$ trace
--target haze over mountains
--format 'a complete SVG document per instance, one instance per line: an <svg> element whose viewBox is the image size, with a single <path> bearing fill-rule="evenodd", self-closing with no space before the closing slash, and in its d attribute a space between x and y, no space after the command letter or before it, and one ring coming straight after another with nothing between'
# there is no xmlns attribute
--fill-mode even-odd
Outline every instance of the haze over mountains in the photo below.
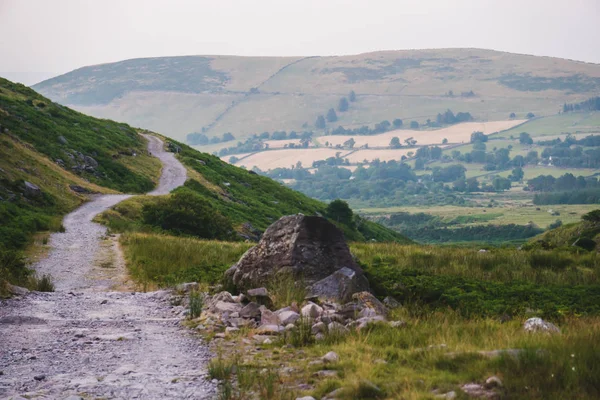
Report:
<svg viewBox="0 0 600 400"><path fill-rule="evenodd" d="M469 112L476 121L506 120L513 111L519 118L530 112L539 115L556 114L564 103L581 101L597 94L600 87L600 65L556 58L524 55L477 49L423 50L386 51L339 57L268 57L194 56L136 59L81 68L61 76L36 84L33 88L53 100L94 116L113 119L164 133L181 141L190 132L203 132L210 137L232 132L237 140L262 131L313 129L317 117L338 106L339 100L353 90L357 98L345 112L338 112L338 121L327 126L326 130L341 126L351 128L397 118L424 122L449 109L455 112Z"/></svg>

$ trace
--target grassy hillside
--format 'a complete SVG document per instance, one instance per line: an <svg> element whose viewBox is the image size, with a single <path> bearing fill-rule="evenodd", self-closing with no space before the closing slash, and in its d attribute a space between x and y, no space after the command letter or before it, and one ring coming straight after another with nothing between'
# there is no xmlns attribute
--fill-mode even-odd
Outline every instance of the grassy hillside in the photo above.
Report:
<svg viewBox="0 0 600 400"><path fill-rule="evenodd" d="M595 209L583 215L580 222L570 223L548 231L531 239L526 246L528 248L541 248L545 249L566 248L570 248L573 250L586 250L590 251L598 249L600 245L600 209Z"/></svg>
<svg viewBox="0 0 600 400"><path fill-rule="evenodd" d="M56 231L61 229L62 216L84 202L87 197L82 192L113 193L118 191L141 192L152 188L160 173L160 163L146 153L144 140L129 126L86 116L54 103L22 85L15 84L0 78L0 276L22 285L28 284L28 274L21 252L31 241L34 234L39 231Z"/></svg>
<svg viewBox="0 0 600 400"><path fill-rule="evenodd" d="M448 109L470 113L478 120L504 120L513 111L519 118L532 111L535 115L555 114L565 102L580 101L596 94L600 86L600 65L554 58L523 55L477 49L435 49L426 50L385 51L348 56L295 58L215 56L171 57L131 60L82 68L35 85L35 89L55 100L96 116L115 119L162 132L182 141L187 133L205 130L208 136L231 132L239 139L251 134L266 131L312 129L318 115L325 115L329 108L337 108L340 98L354 91L357 99L346 112L338 112L338 122L328 124L328 128L361 126L398 118L423 122Z"/></svg>

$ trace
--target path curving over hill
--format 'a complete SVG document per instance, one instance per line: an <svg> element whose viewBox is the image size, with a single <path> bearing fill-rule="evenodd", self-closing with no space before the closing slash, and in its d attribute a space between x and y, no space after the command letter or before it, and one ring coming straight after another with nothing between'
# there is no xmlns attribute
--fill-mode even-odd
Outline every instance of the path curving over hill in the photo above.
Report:
<svg viewBox="0 0 600 400"><path fill-rule="evenodd" d="M135 398L154 399L175 398L198 399L212 398L216 393L215 385L206 378L206 364L210 356L207 347L179 325L184 309L169 304L169 294L163 291L148 293L110 291L123 280L126 272L104 227L92 222L94 216L130 196L126 195L105 195L96 197L64 218L65 233L52 234L50 242L52 249L48 257L34 266L39 274L52 274L56 287L56 293L31 293L23 298L11 299L0 303L0 399L24 396L54 399L74 395L89 398ZM163 172L158 186L150 195L165 194L186 182L185 169L172 154L164 151L162 140L147 135L149 151L163 162Z"/></svg>

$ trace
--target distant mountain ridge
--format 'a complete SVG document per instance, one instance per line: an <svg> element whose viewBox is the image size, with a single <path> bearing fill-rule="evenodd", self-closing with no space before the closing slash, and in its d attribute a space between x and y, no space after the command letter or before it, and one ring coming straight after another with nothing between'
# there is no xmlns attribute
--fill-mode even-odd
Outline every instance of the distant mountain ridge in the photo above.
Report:
<svg viewBox="0 0 600 400"><path fill-rule="evenodd" d="M565 104L584 100L600 92L600 65L556 58L524 55L478 49L421 50L384 51L347 56L301 57L182 56L135 59L113 63L84 67L33 86L37 90L52 99L98 117L109 118L162 132L182 141L187 133L205 131L208 136L232 132L238 139L262 131L314 129L315 119L332 108L337 109L340 99L355 91L356 99L346 111L337 113L338 120L325 128L362 126L397 118L422 122L448 109L470 113L480 121L507 119L513 111L520 117L529 112L539 115L555 114Z"/></svg>

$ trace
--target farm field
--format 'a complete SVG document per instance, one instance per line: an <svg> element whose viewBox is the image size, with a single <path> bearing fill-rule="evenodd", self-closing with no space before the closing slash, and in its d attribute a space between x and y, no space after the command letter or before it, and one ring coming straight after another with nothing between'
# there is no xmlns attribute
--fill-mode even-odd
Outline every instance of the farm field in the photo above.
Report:
<svg viewBox="0 0 600 400"><path fill-rule="evenodd" d="M256 166L262 170L270 170L276 168L290 168L300 162L305 167L310 167L314 161L323 160L331 157L335 157L341 150L320 148L314 149L286 149L265 151L253 154L239 161L236 165L251 169ZM344 154L349 151L342 151L342 159Z"/></svg>
<svg viewBox="0 0 600 400"><path fill-rule="evenodd" d="M572 113L558 114L531 120L524 126L520 126L500 133L493 138L510 138L511 135L518 140L520 132L527 132L536 140L548 140L571 133L575 135L580 139L592 133L600 134L600 112L587 112L583 113L577 112Z"/></svg>
<svg viewBox="0 0 600 400"><path fill-rule="evenodd" d="M334 146L341 145L352 137L355 141L355 147L360 147L366 145L370 147L388 147L390 142L393 137L398 137L401 143L410 138L417 140L417 145L425 145L442 144L443 139L447 139L449 144L460 143L468 143L473 132L478 131L489 134L506 130L526 122L525 120L508 120L504 121L478 122L467 122L454 125L449 127L433 130L413 130L403 129L395 130L380 134L367 136L353 135L327 135L319 137L319 142L323 144L327 142Z"/></svg>
<svg viewBox="0 0 600 400"><path fill-rule="evenodd" d="M554 223L557 219L561 220L564 224L580 221L582 215L588 212L598 208L598 205L563 205L541 206L528 205L523 203L518 205L497 207L490 208L480 207L442 206L418 207L405 207L371 208L357 209L358 213L368 216L387 215L398 212L419 213L424 213L440 217L447 221L464 216L486 217L480 222L469 223L456 226L496 224L500 225L511 224L524 225L532 222L541 228L546 228L549 224ZM488 220L488 214L494 215L494 219ZM561 215L552 215L549 211L557 212Z"/></svg>

